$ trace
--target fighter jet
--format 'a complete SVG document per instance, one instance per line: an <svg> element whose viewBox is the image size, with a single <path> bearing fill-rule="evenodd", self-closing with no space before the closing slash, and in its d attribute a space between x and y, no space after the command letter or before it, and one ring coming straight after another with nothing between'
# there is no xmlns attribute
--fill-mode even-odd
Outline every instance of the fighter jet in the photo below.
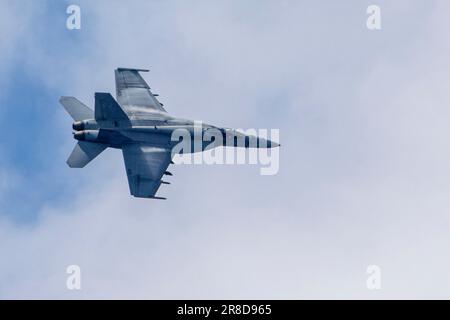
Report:
<svg viewBox="0 0 450 320"><path fill-rule="evenodd" d="M68 165L72 168L82 168L108 147L122 150L130 192L134 197L156 199L167 199L162 197L157 197L156 194L161 184L171 184L162 180L164 175L172 175L167 169L172 162L174 146L178 144L180 140L172 141L172 135L176 129L182 129L194 134L196 127L196 122L170 116L161 103L152 92L140 73L150 71L142 69L120 68L115 70L116 100L108 93L95 93L95 112L74 97L61 97L60 102L73 119L73 136L78 142L67 161ZM230 136L244 139L232 139L231 146L236 147L243 147L270 148L279 146L279 144L266 139L246 135L232 129L221 128L206 124L202 124L200 130L203 135L209 130L215 130L222 134L223 138L213 142L202 141L200 152L213 147L224 145L229 146ZM193 149L182 152L197 152ZM193 134L191 140L196 139ZM243 145L238 141L244 141Z"/></svg>

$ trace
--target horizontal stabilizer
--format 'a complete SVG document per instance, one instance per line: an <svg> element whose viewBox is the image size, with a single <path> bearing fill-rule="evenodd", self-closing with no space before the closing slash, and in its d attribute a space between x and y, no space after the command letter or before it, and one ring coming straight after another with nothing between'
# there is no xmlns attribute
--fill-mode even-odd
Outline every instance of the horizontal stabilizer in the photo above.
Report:
<svg viewBox="0 0 450 320"><path fill-rule="evenodd" d="M94 114L93 110L92 110L77 99L73 97L70 97L62 96L59 101L74 120L75 121L80 121L88 119L94 119Z"/></svg>
<svg viewBox="0 0 450 320"><path fill-rule="evenodd" d="M73 150L70 156L67 161L67 164L72 168L82 168L88 164L92 160L97 156L104 150L108 147L104 144L95 143L84 141L79 141Z"/></svg>

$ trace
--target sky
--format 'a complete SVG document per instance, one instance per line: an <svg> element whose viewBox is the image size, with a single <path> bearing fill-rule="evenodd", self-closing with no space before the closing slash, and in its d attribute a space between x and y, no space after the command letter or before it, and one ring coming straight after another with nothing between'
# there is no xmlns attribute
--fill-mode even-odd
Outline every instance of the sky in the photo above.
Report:
<svg viewBox="0 0 450 320"><path fill-rule="evenodd" d="M397 1L199 1L62 1L0 0L0 105L0 250L0 299L56 298L61 299L104 298L314 299L450 298L449 252L450 204L449 92L450 49L448 1L401 0ZM70 119L58 102L59 96L70 95L93 107L94 92L115 92L113 70L118 67L150 68L144 77L172 115L227 127L280 129L280 171L274 176L261 176L256 165L173 165L171 183L157 192L169 200L159 201L133 198L129 194L121 151L108 149L82 170L70 169L65 162L74 145ZM81 7L81 30L66 29L66 7L73 3ZM374 3L381 8L381 30L368 30L366 8ZM66 286L68 265L80 266L82 290L69 290ZM371 291L366 286L369 265L380 266L382 287Z"/></svg>

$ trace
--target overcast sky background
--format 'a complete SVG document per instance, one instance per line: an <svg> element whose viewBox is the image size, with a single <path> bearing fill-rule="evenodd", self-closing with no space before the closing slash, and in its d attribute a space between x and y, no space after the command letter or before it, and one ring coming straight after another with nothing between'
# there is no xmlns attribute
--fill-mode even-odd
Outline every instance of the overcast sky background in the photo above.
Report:
<svg viewBox="0 0 450 320"><path fill-rule="evenodd" d="M448 1L188 1L0 1L0 205L0 298L417 298L450 298L450 234L450 26ZM169 198L165 202L130 197L120 150L107 150L82 171L68 168L65 162L75 143L71 135L71 119L57 102L61 95L73 95L92 107L95 91L115 93L113 70L118 67L151 68L144 76L171 114L228 127L280 129L280 172L274 176L260 176L258 166L172 166L171 186L162 186L158 194ZM66 8L71 3L82 6L82 30L66 30ZM372 3L381 6L382 31L369 31L366 27L366 7ZM82 291L71 291L66 288L66 268L75 263L82 269ZM372 291L366 289L366 266L374 264L382 268L382 290Z"/></svg>

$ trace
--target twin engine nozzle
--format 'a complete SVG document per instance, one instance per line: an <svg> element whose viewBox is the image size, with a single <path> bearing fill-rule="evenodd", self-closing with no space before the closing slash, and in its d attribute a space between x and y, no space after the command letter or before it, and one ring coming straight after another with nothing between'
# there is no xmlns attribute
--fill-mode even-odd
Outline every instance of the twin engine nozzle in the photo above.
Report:
<svg viewBox="0 0 450 320"><path fill-rule="evenodd" d="M82 121L77 121L73 123L72 127L75 132L73 137L77 140L84 141L96 141L98 137L99 132L98 128L100 128L95 120L86 120Z"/></svg>

